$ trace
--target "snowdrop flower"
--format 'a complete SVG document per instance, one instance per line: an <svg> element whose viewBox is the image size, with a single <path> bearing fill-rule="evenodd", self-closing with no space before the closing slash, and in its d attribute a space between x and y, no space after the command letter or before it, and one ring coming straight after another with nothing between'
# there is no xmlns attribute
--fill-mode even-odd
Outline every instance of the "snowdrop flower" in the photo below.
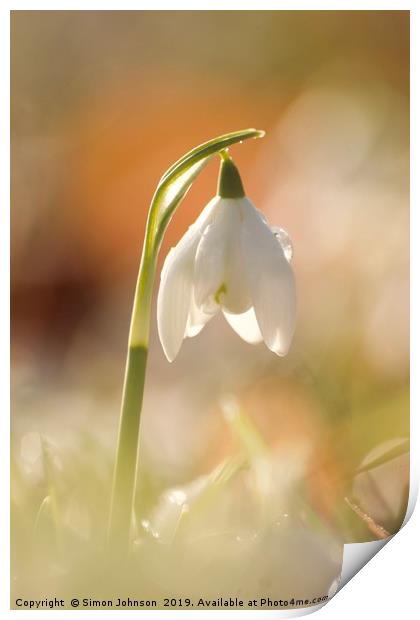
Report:
<svg viewBox="0 0 420 620"><path fill-rule="evenodd" d="M167 256L162 270L157 308L159 336L168 361L173 361L178 353L184 338L196 336L211 318L221 309L228 322L243 340L253 344L264 341L268 348L278 355L283 356L288 352L294 331L296 302L294 276L289 262L291 258L291 245L284 230L270 228L265 218L245 195L238 171L230 157L223 153L219 178L218 193L204 209L196 221Z"/></svg>

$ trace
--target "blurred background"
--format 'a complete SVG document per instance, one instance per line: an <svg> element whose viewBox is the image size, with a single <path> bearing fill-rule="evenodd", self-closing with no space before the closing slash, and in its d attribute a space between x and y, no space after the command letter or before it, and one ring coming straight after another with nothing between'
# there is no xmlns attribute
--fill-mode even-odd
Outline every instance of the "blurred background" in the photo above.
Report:
<svg viewBox="0 0 420 620"><path fill-rule="evenodd" d="M241 172L247 194L273 225L287 229L293 242L299 313L295 339L289 356L280 360L261 345L253 347L242 342L219 316L196 338L185 341L176 363L168 364L159 343L154 314L142 426L138 509L141 517L148 514L165 488L186 483L208 472L237 449L237 438L229 429L223 405L227 397L235 401L273 454L287 456L305 482L310 503L348 541L378 537L355 512L360 507L389 532L398 528L405 511L409 462L396 448L408 439L409 325L409 11L13 11L11 20L12 114L12 392L13 501L16 539L29 541L32 522L46 494L45 445L49 445L49 467L54 469L64 519L78 536L86 535L107 511L132 298L149 202L160 176L178 158L195 145L220 134L249 127L267 130L266 138L233 147L231 152ZM160 262L216 191L217 164L215 160L202 173L169 226ZM389 451L395 456L373 485L353 480L361 462ZM29 557L17 542L14 548L16 575ZM348 528L346 510L356 518ZM351 496L352 508L343 499Z"/></svg>

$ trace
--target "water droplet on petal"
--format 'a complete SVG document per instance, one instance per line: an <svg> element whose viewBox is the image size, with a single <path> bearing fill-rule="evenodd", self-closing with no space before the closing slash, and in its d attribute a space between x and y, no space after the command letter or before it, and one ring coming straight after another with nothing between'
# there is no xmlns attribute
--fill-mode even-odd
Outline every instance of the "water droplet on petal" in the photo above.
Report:
<svg viewBox="0 0 420 620"><path fill-rule="evenodd" d="M272 227L272 231L274 235L279 242L283 250L285 257L289 263L292 261L293 255L293 246L291 240L287 231L281 228L277 227Z"/></svg>

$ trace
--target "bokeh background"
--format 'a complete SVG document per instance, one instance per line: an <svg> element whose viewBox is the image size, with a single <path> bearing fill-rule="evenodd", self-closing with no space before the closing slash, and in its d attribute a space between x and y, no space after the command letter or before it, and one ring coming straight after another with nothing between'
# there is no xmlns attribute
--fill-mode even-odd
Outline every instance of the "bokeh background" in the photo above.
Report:
<svg viewBox="0 0 420 620"><path fill-rule="evenodd" d="M368 540L397 529L404 515L409 478L405 444L409 434L408 400L409 158L409 11L14 11L11 18L12 118L12 504L14 512L13 568L18 587L35 591L42 577L37 573L35 521L53 480L60 516L75 539L85 541L103 535L108 507L131 303L149 202L161 174L180 156L198 143L223 133L249 127L266 129L266 138L233 147L230 151L241 171L247 193L272 224L286 228L293 241L299 312L295 339L288 358L279 359L262 346L247 346L218 316L197 338L186 341L176 362L168 365L158 340L154 313L143 417L138 498L139 519L148 516L165 488L185 484L210 471L239 448L226 416L226 399L234 400L273 455L280 455L305 486L309 503L344 541ZM215 192L218 165L215 160L202 173L174 218L164 242L160 262ZM368 481L354 477L362 462L379 456L388 462Z"/></svg>

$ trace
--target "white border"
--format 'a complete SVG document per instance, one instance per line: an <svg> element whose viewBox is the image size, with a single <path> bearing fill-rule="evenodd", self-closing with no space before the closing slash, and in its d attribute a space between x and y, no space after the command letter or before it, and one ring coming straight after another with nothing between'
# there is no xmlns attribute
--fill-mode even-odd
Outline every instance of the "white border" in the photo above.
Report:
<svg viewBox="0 0 420 620"><path fill-rule="evenodd" d="M291 3L235 1L215 0L205 6L197 6L191 2L162 2L148 3L135 1L123 2L114 7L100 2L83 2L75 0L71 3L51 2L13 2L1 8L0 38L1 78L1 137L0 166L2 198L1 204L6 212L0 227L1 272L3 297L1 301L1 328L0 337L2 373L1 371L3 405L0 412L1 436L5 444L0 452L3 497L7 498L9 487L9 422L7 413L10 407L9 388L9 308L7 300L9 293L9 246L8 231L10 224L7 206L10 202L9 117L10 81L9 68L9 10L153 10L372 10L411 10L412 54L411 81L411 110L420 110L418 91L418 76L419 72L418 53L419 22L415 2L405 2L403 7L396 2L295 2ZM403 531L395 536L384 551L370 562L352 581L352 587L343 589L322 611L323 617L338 613L341 619L352 618L357 612L381 614L383 618L412 613L416 602L418 564L412 553L413 545L419 547L419 509ZM5 539L1 546L2 578L0 582L1 594L0 609L7 615L21 612L9 610L9 582L3 577L9 574L9 554L3 551L9 549L9 514L6 500L3 504L1 512L1 532ZM418 209L411 209L411 261L412 277L411 316L420 316L418 286L419 238L419 217ZM412 116L411 178L412 204L419 205L417 148L419 141L419 131L417 119ZM411 396L411 440L413 446L419 446L419 427L415 415L419 407L419 381L412 381ZM416 324L412 323L411 332L412 351L411 356L412 376L419 377L418 344L419 331ZM410 505L417 493L419 472L419 463L416 457L417 448L411 450L411 482ZM265 615L292 615L296 613L263 610ZM242 611L208 611L214 614L242 614ZM153 611L144 611L141 616L156 615ZM189 617L195 617L203 612L191 611ZM89 614L99 614L103 611L85 610ZM58 614L71 612L53 610L48 613ZM120 611L112 610L111 614L114 618ZM183 610L173 610L174 614L182 614ZM310 614L316 608L311 608L305 611ZM260 610L249 613L261 614ZM303 616L303 610L296 610Z"/></svg>
<svg viewBox="0 0 420 620"><path fill-rule="evenodd" d="M9 564L10 542L8 534L9 530L9 507L10 487L9 483L10 427L9 413L10 409L10 314L9 310L10 288L9 274L10 270L9 245L10 215L9 207L10 203L10 156L9 134L10 122L9 103L10 99L9 40L9 20L6 11L2 9L0 25L0 52L1 74L0 111L0 124L1 146L0 154L1 196L0 202L2 214L0 230L1 280L0 289L3 293L0 302L1 322L0 341L1 379L0 392L2 399L0 411L0 423L1 427L0 436L3 440L4 445L0 448L0 464L2 483L0 488L3 500L0 515L1 534L3 537L1 547L4 551L0 556L1 565L0 572L5 578L0 580L0 602L2 609L4 604L9 605L10 592L9 573Z"/></svg>
<svg viewBox="0 0 420 620"><path fill-rule="evenodd" d="M41 2L33 2L26 0L17 0L2 7L2 14L12 10L116 10L175 10L179 11L184 10L204 11L213 10L272 10L311 11L328 10L340 11L351 10L376 10L380 11L393 10L397 11L412 10L416 3L415 1L399 3L395 1L387 0L380 2L376 0L365 2L358 0L353 2L345 1L340 2L332 0L317 3L311 0L282 2L273 0L257 2L248 0L215 0L208 2L179 1L167 0L151 2L128 0L119 3L101 2L94 0L87 2L76 0L67 3L58 1L54 2L50 0Z"/></svg>

